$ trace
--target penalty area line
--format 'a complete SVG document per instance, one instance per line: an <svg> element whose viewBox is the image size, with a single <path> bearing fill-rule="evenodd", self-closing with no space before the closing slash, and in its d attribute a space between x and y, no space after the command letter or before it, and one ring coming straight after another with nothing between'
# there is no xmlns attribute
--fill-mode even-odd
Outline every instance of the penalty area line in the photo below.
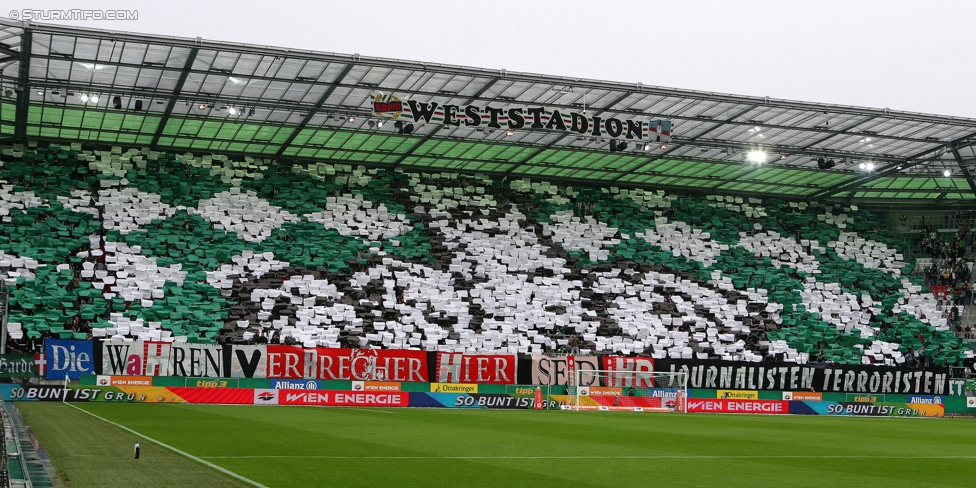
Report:
<svg viewBox="0 0 976 488"><path fill-rule="evenodd" d="M166 444L122 425L107 419L81 408L69 403L64 403L67 405L104 422L162 447L183 456L220 472L245 483L260 488L268 488L268 487L203 459Z"/></svg>
<svg viewBox="0 0 976 488"><path fill-rule="evenodd" d="M562 459L573 460L626 459L773 459L976 459L976 456L956 456L952 455L940 456L886 456L856 455L701 455L668 455L626 456L340 456L318 455L257 455L245 456L203 456L207 459L322 459L349 460L491 460L495 459L554 460Z"/></svg>

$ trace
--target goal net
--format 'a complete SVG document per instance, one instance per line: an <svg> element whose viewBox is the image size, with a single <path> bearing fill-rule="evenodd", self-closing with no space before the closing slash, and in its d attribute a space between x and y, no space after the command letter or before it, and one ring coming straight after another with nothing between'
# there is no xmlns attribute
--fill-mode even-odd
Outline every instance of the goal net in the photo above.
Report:
<svg viewBox="0 0 976 488"><path fill-rule="evenodd" d="M568 387L569 408L573 410L631 411L646 412L686 412L687 390L686 373L658 372L641 372L614 370L576 370Z"/></svg>

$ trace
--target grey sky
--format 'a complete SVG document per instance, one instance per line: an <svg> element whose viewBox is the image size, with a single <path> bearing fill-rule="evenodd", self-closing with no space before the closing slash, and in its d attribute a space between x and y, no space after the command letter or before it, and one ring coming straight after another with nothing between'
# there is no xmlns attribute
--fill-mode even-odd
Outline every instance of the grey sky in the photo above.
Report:
<svg viewBox="0 0 976 488"><path fill-rule="evenodd" d="M706 1L575 1L492 0L484 1L266 1L205 2L200 0L136 1L57 1L15 0L5 3L11 9L138 9L137 21L65 22L106 29L218 40L501 69L800 100L896 109L976 118L976 97L971 86L975 68L969 54L976 41L972 22L976 15L976 1L831 1Z"/></svg>

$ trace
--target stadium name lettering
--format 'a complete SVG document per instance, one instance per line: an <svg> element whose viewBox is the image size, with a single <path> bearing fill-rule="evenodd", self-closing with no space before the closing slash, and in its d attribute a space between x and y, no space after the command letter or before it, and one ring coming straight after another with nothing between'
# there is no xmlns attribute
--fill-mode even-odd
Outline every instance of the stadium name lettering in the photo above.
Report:
<svg viewBox="0 0 976 488"><path fill-rule="evenodd" d="M540 129L572 132L582 136L618 138L659 142L668 142L671 136L671 121L657 120L605 118L579 111L541 106L508 106L440 104L436 102L420 102L413 100L403 100L379 94L373 98L373 112L378 117L404 120L414 123L430 123L475 128L484 126L490 129Z"/></svg>

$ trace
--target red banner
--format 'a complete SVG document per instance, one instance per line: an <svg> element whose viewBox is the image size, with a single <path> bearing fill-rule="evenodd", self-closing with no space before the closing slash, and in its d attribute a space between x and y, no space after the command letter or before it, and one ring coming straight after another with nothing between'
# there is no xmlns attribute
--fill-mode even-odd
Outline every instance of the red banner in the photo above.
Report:
<svg viewBox="0 0 976 488"><path fill-rule="evenodd" d="M254 389L248 388L205 388L183 387L167 387L167 389L189 403L214 404L232 404L249 405L254 404L255 396Z"/></svg>
<svg viewBox="0 0 976 488"><path fill-rule="evenodd" d="M732 413L755 414L785 414L789 413L789 401L773 400L738 400L716 399L692 399L687 400L687 411L697 413Z"/></svg>
<svg viewBox="0 0 976 488"><path fill-rule="evenodd" d="M267 366L266 377L270 379L306 379L306 350L300 347L284 345L267 345Z"/></svg>
<svg viewBox="0 0 976 488"><path fill-rule="evenodd" d="M614 371L614 373L609 375L605 386L620 387L627 387L650 388L655 387L654 381L650 374L654 372L654 358L648 357L601 356L602 369Z"/></svg>
<svg viewBox="0 0 976 488"><path fill-rule="evenodd" d="M317 348L314 370L310 372L314 378L324 380L390 381L395 382L428 382L427 363L427 354L423 351L398 350L350 349ZM269 346L269 378L271 371L271 346Z"/></svg>
<svg viewBox="0 0 976 488"><path fill-rule="evenodd" d="M437 382L446 383L510 384L516 384L516 357L512 355L471 355L456 353L438 353L437 358Z"/></svg>
<svg viewBox="0 0 976 488"><path fill-rule="evenodd" d="M378 393L311 390L283 390L278 392L278 405L348 406L371 407L407 407L409 403L409 393Z"/></svg>

